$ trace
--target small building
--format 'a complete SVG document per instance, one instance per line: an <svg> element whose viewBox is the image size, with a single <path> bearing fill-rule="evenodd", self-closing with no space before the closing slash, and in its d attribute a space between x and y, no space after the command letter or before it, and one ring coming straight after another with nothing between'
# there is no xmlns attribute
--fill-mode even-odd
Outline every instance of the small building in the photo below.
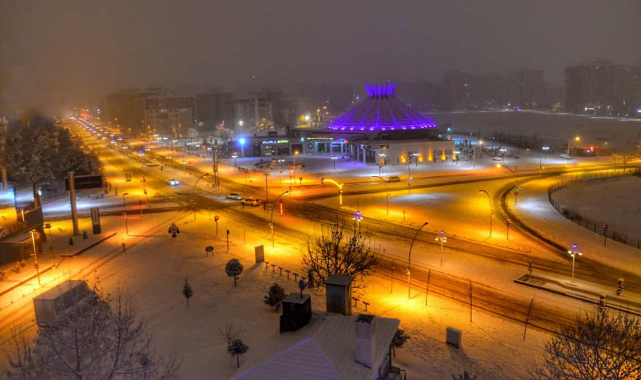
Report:
<svg viewBox="0 0 641 380"><path fill-rule="evenodd" d="M277 354L249 368L244 368L230 380L383 380L388 379L405 380L405 372L392 365L391 347L392 341L400 323L398 319L376 317L372 315L347 316L331 315L324 318L321 325L312 336L306 337Z"/></svg>
<svg viewBox="0 0 641 380"><path fill-rule="evenodd" d="M84 299L92 292L85 281L79 280L68 280L47 291L33 299L37 326L49 326L62 314L73 308Z"/></svg>
<svg viewBox="0 0 641 380"><path fill-rule="evenodd" d="M352 315L351 302L352 296L351 283L354 277L347 275L341 275L333 274L329 276L325 282L326 288L326 308L327 312L339 313L345 315Z"/></svg>
<svg viewBox="0 0 641 380"><path fill-rule="evenodd" d="M280 317L280 332L293 331L298 329L308 324L312 316L311 299L310 294L290 293L282 302L282 309L283 313Z"/></svg>

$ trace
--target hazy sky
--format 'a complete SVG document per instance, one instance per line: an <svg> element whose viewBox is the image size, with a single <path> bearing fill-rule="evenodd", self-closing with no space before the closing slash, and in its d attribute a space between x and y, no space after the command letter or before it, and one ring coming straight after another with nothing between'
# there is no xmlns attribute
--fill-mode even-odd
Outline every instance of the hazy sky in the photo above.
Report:
<svg viewBox="0 0 641 380"><path fill-rule="evenodd" d="M562 82L564 66L598 57L621 63L633 63L641 60L641 0L546 0L530 1L508 0L375 0L361 1L339 0L208 0L0 0L0 72L4 77L4 108L28 104L49 109L121 88L184 83L219 85L229 87L250 81L253 74L261 84L289 84L301 82L354 83L389 79L402 81L439 80L446 69L458 69L475 73L494 72L501 73L523 66L545 69L547 80Z"/></svg>

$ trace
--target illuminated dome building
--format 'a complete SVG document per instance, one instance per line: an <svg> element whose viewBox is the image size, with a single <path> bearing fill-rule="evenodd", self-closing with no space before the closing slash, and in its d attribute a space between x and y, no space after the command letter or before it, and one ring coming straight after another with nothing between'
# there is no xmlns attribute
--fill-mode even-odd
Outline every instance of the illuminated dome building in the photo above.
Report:
<svg viewBox="0 0 641 380"><path fill-rule="evenodd" d="M269 157L292 154L349 157L359 162L383 165L443 161L455 158L454 142L442 137L439 133L436 123L395 96L396 83L370 84L365 85L368 96L345 113L328 124L325 129L307 128L287 128L287 132L282 135L271 132L262 136L255 134L251 139L252 147L251 154Z"/></svg>
<svg viewBox="0 0 641 380"><path fill-rule="evenodd" d="M380 131L413 130L436 128L436 123L410 107L395 97L396 83L384 84L372 85L368 84L365 86L368 97L356 105L343 115L329 124L327 129L343 132L365 132Z"/></svg>

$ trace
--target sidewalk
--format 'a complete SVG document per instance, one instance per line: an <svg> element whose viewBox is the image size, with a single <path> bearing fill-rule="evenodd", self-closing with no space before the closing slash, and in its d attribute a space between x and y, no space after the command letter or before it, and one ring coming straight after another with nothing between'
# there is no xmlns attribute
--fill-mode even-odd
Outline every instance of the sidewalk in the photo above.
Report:
<svg viewBox="0 0 641 380"><path fill-rule="evenodd" d="M597 284L575 279L573 283L570 279L545 274L545 276L526 274L514 280L515 283L535 288L598 305L602 296L605 298L607 307L615 310L622 311L641 316L641 295L627 291L624 289L620 296L616 296L616 287L607 287Z"/></svg>
<svg viewBox="0 0 641 380"><path fill-rule="evenodd" d="M0 281L0 298L13 290L45 273L59 265L66 257L75 256L107 240L115 235L115 232L104 232L98 235L88 234L88 239L83 239L81 235L73 238L74 244L71 248L68 244L70 235L65 232L69 231L61 226L65 223L63 222L55 223L57 227L52 228L51 236L47 234L47 241L42 246L42 251L38 253L38 270L36 270L35 263L35 257L31 256L25 260L25 266L20 268L19 272L14 271L16 264L10 264L0 268L1 270L6 271L7 276L4 280ZM58 229L63 230L53 232Z"/></svg>
<svg viewBox="0 0 641 380"><path fill-rule="evenodd" d="M547 192L549 186L558 181L561 177L553 177L540 180L534 180L521 184L521 190L518 200L518 204L515 208L512 194L508 195L506 204L511 212L518 217L520 222L535 230L542 236L564 247L570 247L575 243L583 250L583 256L607 266L613 266L620 270L641 274L641 251L632 247L610 241L604 248L602 236L575 224L558 213L549 202ZM577 258L577 267L581 266L581 258Z"/></svg>

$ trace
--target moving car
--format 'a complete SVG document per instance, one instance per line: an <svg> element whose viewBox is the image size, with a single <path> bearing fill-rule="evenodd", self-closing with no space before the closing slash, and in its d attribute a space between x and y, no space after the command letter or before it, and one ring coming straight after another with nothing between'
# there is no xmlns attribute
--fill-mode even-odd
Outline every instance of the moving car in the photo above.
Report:
<svg viewBox="0 0 641 380"><path fill-rule="evenodd" d="M242 205L248 205L255 206L259 206L261 203L260 199L253 198L249 197L251 198L246 198L241 201Z"/></svg>
<svg viewBox="0 0 641 380"><path fill-rule="evenodd" d="M386 179L386 182L400 182L401 180L399 176L391 176Z"/></svg>
<svg viewBox="0 0 641 380"><path fill-rule="evenodd" d="M495 156L491 158L493 159L491 160L496 161L500 161L498 162L502 161L501 157L497 156Z"/></svg>
<svg viewBox="0 0 641 380"><path fill-rule="evenodd" d="M241 193L233 192L227 195L227 199L239 200L243 200L243 197Z"/></svg>
<svg viewBox="0 0 641 380"><path fill-rule="evenodd" d="M172 186L176 186L179 185L179 181L176 179L173 178L167 181L168 185Z"/></svg>

